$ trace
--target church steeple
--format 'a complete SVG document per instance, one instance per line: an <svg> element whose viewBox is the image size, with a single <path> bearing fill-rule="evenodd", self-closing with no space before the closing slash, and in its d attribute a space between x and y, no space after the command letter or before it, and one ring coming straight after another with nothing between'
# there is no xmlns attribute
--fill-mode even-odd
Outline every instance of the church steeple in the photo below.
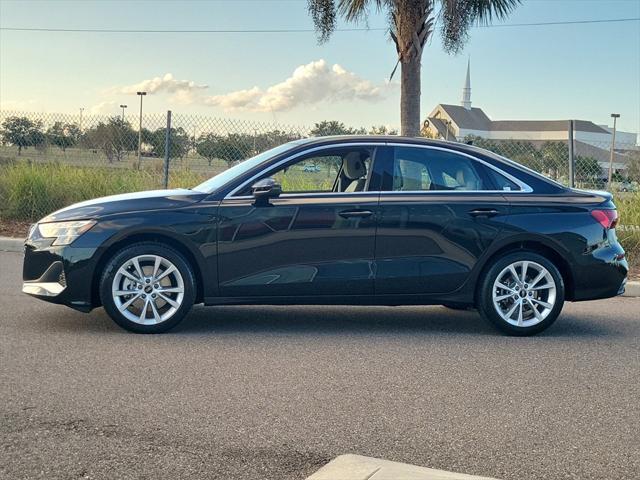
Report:
<svg viewBox="0 0 640 480"><path fill-rule="evenodd" d="M468 61L465 84L463 90L461 104L465 109L470 110L471 108L471 93L470 70L470 57Z"/></svg>

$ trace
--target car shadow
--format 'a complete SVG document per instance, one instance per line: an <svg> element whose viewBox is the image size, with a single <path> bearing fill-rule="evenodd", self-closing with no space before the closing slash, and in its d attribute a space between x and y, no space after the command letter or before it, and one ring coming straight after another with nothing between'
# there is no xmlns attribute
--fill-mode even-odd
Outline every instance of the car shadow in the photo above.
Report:
<svg viewBox="0 0 640 480"><path fill-rule="evenodd" d="M402 307L338 306L259 306L219 306L211 307L195 306L192 311L170 334L184 336L190 335L243 333L250 334L314 335L351 334L438 335L476 335L501 337L500 333L482 319L476 311L470 310L465 311L451 310L440 306ZM110 333L127 333L112 322L104 310L100 308L87 315L61 308L59 315L49 315L45 322L48 329L67 332ZM562 314L555 324L536 337L614 337L621 334L612 325L605 323L599 318L586 318L570 313Z"/></svg>
<svg viewBox="0 0 640 480"><path fill-rule="evenodd" d="M418 307L352 307L330 306L242 306L204 307L198 306L192 312L173 332L181 334L202 333L264 332L290 334L335 334L344 333L355 334L388 333L413 335L417 334L478 335L501 336L499 332L481 318L475 310L462 311L449 309L440 306ZM555 324L538 336L551 337L608 337L615 336L619 333L609 325L567 314L561 316Z"/></svg>

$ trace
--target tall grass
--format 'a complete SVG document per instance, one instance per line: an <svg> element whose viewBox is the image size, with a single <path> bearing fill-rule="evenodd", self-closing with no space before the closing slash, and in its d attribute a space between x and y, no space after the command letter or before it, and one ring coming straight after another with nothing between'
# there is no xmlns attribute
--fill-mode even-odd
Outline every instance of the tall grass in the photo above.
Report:
<svg viewBox="0 0 640 480"><path fill-rule="evenodd" d="M162 176L150 171L134 171L126 169L115 169L95 167L88 168L76 167L58 163L37 164L26 162L0 164L0 216L16 220L34 221L55 210L80 201L113 194L162 188ZM191 187L202 181L204 177L187 170L171 172L170 179L170 187Z"/></svg>
<svg viewBox="0 0 640 480"><path fill-rule="evenodd" d="M614 200L616 204L620 218L620 225L617 231L618 238L623 246L630 264L640 268L640 193L621 195Z"/></svg>

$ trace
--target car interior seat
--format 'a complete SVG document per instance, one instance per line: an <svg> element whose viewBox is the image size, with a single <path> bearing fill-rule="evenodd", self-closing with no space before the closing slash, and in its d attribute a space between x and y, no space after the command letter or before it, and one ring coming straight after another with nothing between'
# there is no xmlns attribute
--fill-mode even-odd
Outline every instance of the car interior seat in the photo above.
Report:
<svg viewBox="0 0 640 480"><path fill-rule="evenodd" d="M367 171L365 162L369 159L368 155L355 151L349 153L344 157L343 162L341 187L340 191L347 192L359 192L365 190Z"/></svg>

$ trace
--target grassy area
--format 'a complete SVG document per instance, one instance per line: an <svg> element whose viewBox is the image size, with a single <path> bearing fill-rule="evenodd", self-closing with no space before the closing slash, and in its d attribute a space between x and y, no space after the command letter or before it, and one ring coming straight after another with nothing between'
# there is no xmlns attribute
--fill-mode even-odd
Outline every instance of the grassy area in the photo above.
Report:
<svg viewBox="0 0 640 480"><path fill-rule="evenodd" d="M161 164L137 171L129 169L115 169L103 167L77 167L59 163L51 163L12 162L0 165L0 216L14 220L34 221L57 209L80 201L113 194L162 188ZM187 169L171 170L169 183L171 187L192 187L209 177Z"/></svg>
<svg viewBox="0 0 640 480"><path fill-rule="evenodd" d="M130 151L125 153L120 161L115 160L110 162L102 150L70 147L64 151L56 147L40 148L30 147L23 149L19 157L17 147L8 145L0 145L0 162L7 161L29 161L35 163L47 163L58 162L77 167L93 168L98 167L129 169L133 168L137 163L137 156L136 151ZM229 166L222 159L214 159L209 166L209 161L192 151L182 158L171 158L172 168L188 169L200 173L207 173L212 170L221 171ZM155 163L162 163L163 158L143 156L141 161L143 168L152 168Z"/></svg>
<svg viewBox="0 0 640 480"><path fill-rule="evenodd" d="M636 269L640 269L640 193L633 193L635 194L616 195L615 201L620 217L620 226L617 230L617 235L626 251L627 257L631 265Z"/></svg>

